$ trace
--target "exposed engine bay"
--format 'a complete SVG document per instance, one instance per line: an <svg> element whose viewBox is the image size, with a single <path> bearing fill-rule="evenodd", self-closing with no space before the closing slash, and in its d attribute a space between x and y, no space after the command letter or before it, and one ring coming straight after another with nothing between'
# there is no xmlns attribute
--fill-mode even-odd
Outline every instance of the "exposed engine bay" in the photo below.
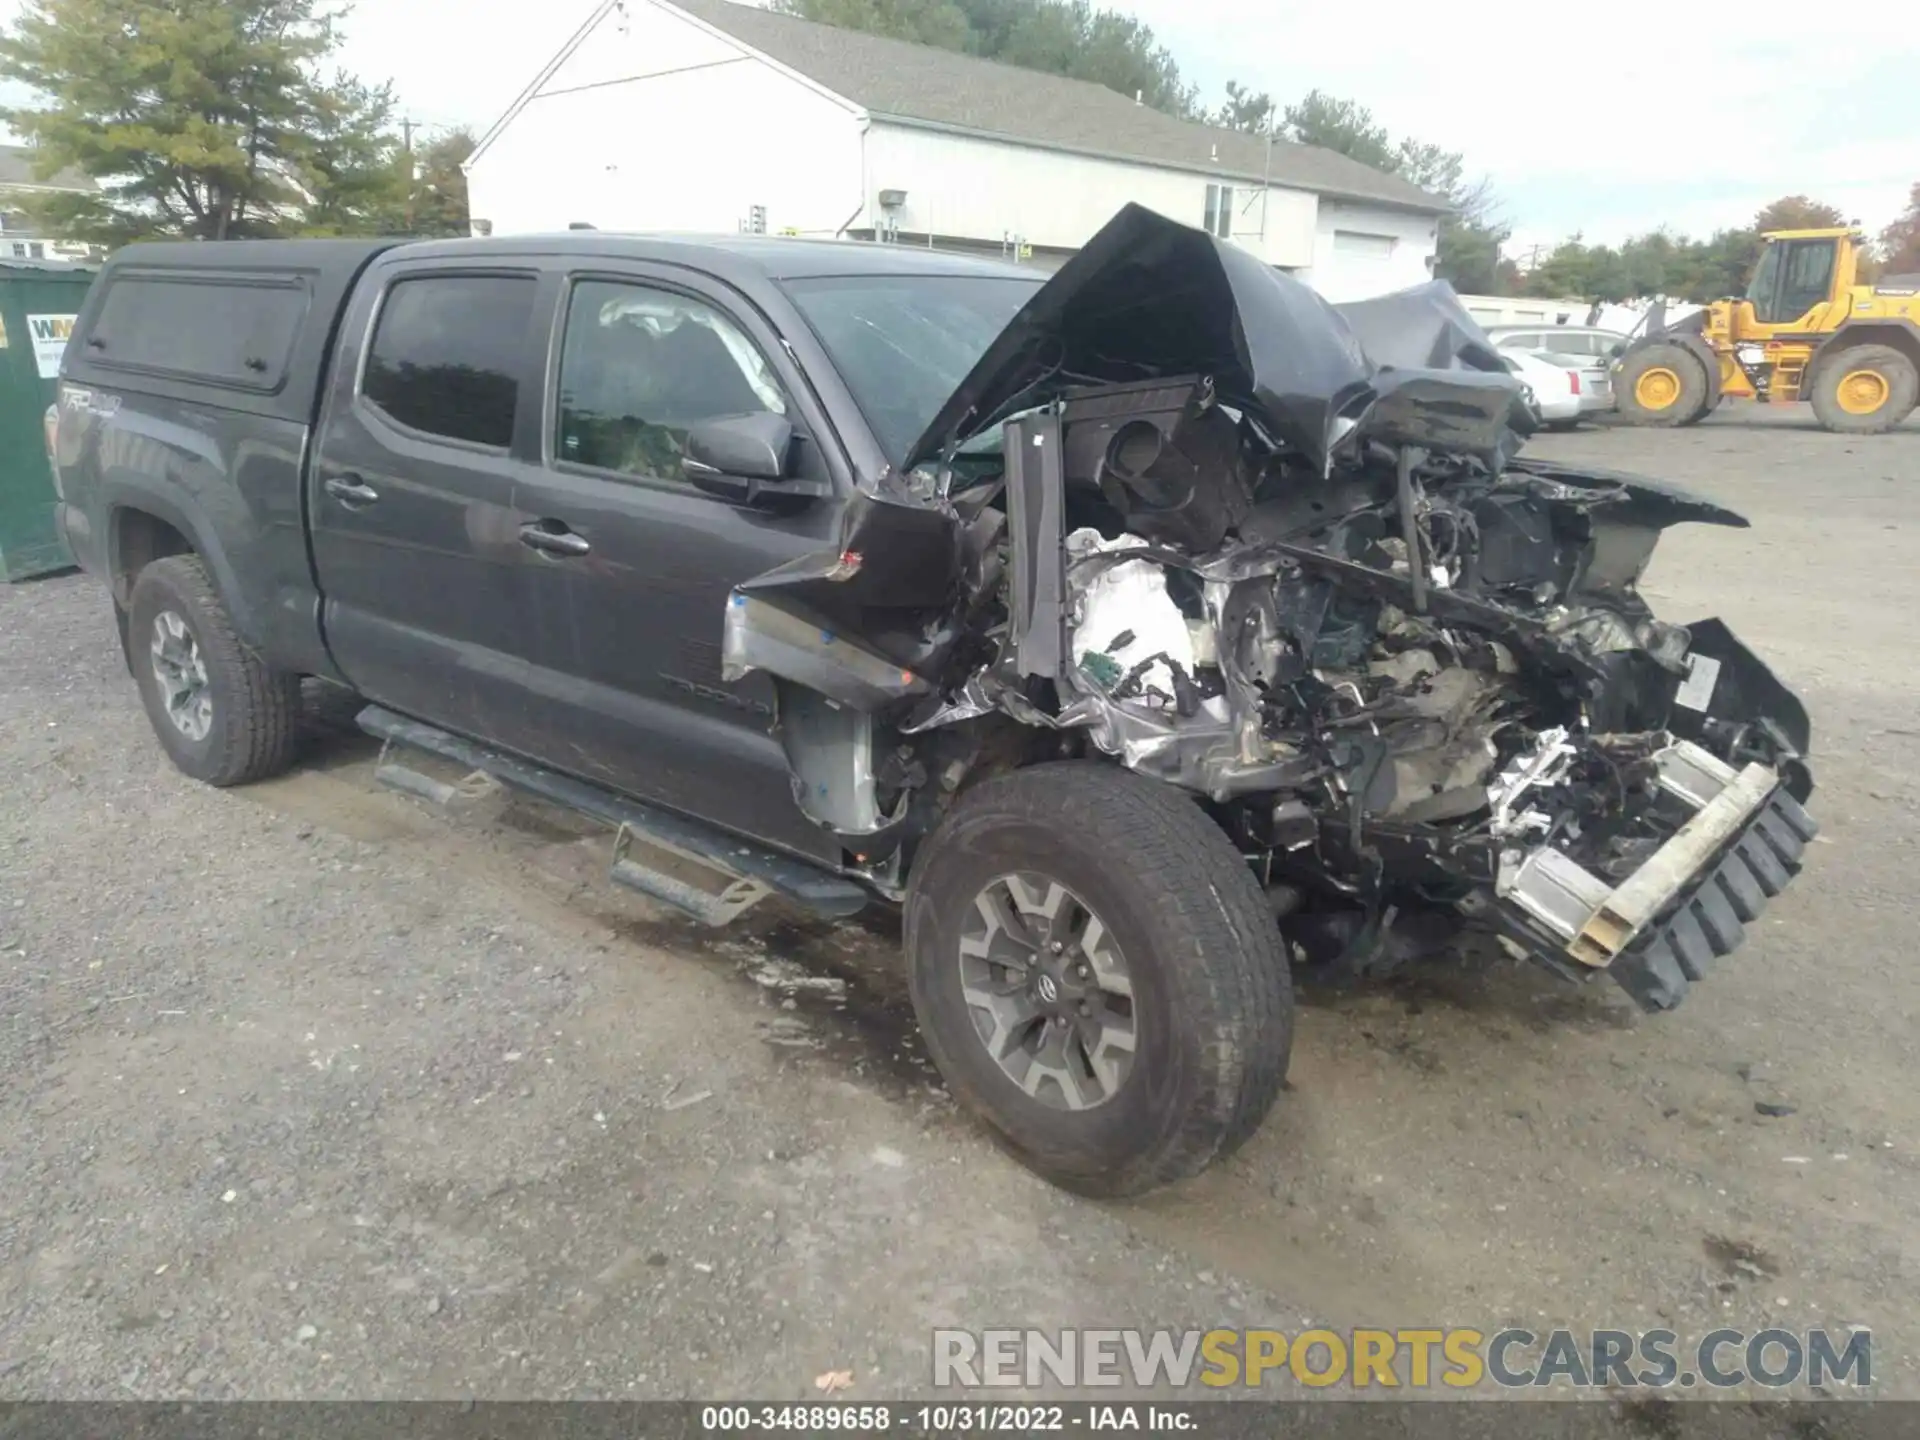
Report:
<svg viewBox="0 0 1920 1440"><path fill-rule="evenodd" d="M915 844L972 777L1042 756L1094 754L1195 794L1255 867L1297 957L1350 974L1378 974L1481 932L1573 979L1607 971L1645 1008L1670 1008L1790 880L1811 837L1808 717L1797 699L1716 619L1679 626L1655 616L1636 588L1664 528L1682 522L1745 526L1738 514L1659 482L1517 458L1533 423L1517 385L1444 284L1337 309L1237 248L1130 207L1034 297L936 420L905 469L851 507L840 551L756 579L731 597L724 644L729 677L764 669L779 681L781 726L801 808L846 844L850 868L897 892Z"/></svg>

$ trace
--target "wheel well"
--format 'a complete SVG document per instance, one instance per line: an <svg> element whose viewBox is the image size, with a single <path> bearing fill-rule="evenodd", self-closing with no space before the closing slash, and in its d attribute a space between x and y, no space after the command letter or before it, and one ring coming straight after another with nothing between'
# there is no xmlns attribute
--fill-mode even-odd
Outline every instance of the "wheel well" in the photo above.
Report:
<svg viewBox="0 0 1920 1440"><path fill-rule="evenodd" d="M1816 357L1815 365L1822 366L1840 359L1848 352L1864 345L1883 345L1903 353L1920 371L1920 329L1912 325L1877 324L1848 325Z"/></svg>
<svg viewBox="0 0 1920 1440"><path fill-rule="evenodd" d="M176 527L155 515L132 507L123 507L115 511L111 528L112 588L116 603L123 609L129 604L134 583L141 571L155 560L169 556L195 553L194 545Z"/></svg>

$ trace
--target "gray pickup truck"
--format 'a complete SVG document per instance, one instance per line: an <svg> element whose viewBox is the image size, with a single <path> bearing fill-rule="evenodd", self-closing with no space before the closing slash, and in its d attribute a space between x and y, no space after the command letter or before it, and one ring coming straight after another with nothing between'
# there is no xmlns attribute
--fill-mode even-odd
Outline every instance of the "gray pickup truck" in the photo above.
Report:
<svg viewBox="0 0 1920 1440"><path fill-rule="evenodd" d="M602 819L616 835L611 876L716 924L768 896L835 916L875 900L903 904L909 986L929 1050L956 1095L1038 1172L1088 1194L1129 1194L1192 1174L1251 1135L1282 1087L1292 1032L1291 964L1364 977L1490 939L1574 982L1609 976L1649 1010L1673 1007L1796 874L1809 839L1809 722L1800 702L1719 621L1663 622L1635 591L1662 528L1745 521L1669 485L1522 458L1531 418L1495 352L1441 284L1337 309L1232 245L1129 206L1057 274L881 245L596 235L417 243L349 241L132 246L108 262L72 334L51 425L65 536L110 592L126 657L162 746L185 773L219 786L267 777L295 761L304 677L357 691L367 731Z"/></svg>

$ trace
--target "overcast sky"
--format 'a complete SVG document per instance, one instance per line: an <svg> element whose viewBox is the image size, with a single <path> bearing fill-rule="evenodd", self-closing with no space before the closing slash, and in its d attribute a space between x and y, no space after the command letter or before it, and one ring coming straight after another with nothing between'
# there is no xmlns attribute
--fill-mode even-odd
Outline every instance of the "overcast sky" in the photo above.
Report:
<svg viewBox="0 0 1920 1440"><path fill-rule="evenodd" d="M1898 212L1920 172L1920 27L1890 20L1898 9L1839 6L1840 32L1822 23L1819 7L1755 0L1734 7L1694 0L1122 0L1118 5L1151 25L1210 103L1233 77L1285 100L1315 87L1361 101L1394 131L1459 149L1494 182L1519 246L1550 243L1575 231L1606 242L1662 224L1690 234L1745 222L1761 204L1786 193L1827 200L1875 232ZM424 121L485 128L590 13L592 0L363 0L349 22L343 64L368 78L392 78L409 114ZM18 0L0 0L0 13L11 18Z"/></svg>

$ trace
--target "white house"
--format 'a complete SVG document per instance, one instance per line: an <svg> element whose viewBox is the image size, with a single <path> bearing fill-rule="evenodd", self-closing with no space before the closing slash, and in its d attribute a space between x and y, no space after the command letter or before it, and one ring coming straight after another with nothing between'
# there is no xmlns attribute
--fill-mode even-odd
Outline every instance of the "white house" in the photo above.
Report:
<svg viewBox="0 0 1920 1440"><path fill-rule="evenodd" d="M1180 120L1102 87L716 0L605 0L481 140L467 167L474 225L495 234L564 229L573 223L627 231L765 231L889 241L1012 256L1056 267L1128 200L1229 238L1341 300L1420 283L1430 275L1442 202L1417 187L1336 153Z"/></svg>
<svg viewBox="0 0 1920 1440"><path fill-rule="evenodd" d="M101 258L97 247L49 236L32 226L16 207L24 201L50 193L95 194L99 188L93 179L70 168L48 177L40 176L35 153L27 147L0 143L0 258L74 260Z"/></svg>

